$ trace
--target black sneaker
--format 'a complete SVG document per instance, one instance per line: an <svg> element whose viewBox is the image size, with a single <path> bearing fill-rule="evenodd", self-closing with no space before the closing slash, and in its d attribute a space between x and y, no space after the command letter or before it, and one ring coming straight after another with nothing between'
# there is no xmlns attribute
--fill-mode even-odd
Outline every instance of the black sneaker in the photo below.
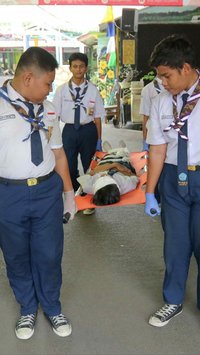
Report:
<svg viewBox="0 0 200 355"><path fill-rule="evenodd" d="M20 316L16 324L15 331L17 338L25 340L31 338L34 332L34 327L36 319L36 314L29 314L25 316Z"/></svg>
<svg viewBox="0 0 200 355"><path fill-rule="evenodd" d="M176 316L182 312L183 308L182 304L177 305L169 304L165 304L164 306L157 311L151 316L149 320L149 324L157 327L161 327L166 325L174 316Z"/></svg>
<svg viewBox="0 0 200 355"><path fill-rule="evenodd" d="M72 331L72 327L68 319L62 314L61 314L54 316L48 316L46 313L45 315L51 324L53 330L58 336L65 337L70 335Z"/></svg>

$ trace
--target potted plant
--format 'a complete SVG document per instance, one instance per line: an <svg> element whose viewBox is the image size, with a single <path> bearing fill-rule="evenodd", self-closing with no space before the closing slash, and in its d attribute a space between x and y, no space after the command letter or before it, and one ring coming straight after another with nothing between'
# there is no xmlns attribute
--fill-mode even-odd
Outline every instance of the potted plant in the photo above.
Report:
<svg viewBox="0 0 200 355"><path fill-rule="evenodd" d="M152 70L150 71L141 78L143 80L144 86L145 86L153 80L154 80L154 79L156 75L154 71Z"/></svg>

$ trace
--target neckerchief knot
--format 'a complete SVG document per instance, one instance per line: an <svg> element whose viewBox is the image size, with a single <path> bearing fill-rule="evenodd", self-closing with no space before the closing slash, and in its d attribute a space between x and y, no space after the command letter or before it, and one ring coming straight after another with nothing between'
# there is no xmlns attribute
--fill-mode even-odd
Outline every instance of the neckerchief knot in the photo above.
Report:
<svg viewBox="0 0 200 355"><path fill-rule="evenodd" d="M45 123L42 121L44 112L44 109L43 104L40 105L36 114L35 116L34 111L34 105L30 102L24 101L20 99L15 100L11 100L8 95L7 85L8 81L9 80L7 80L0 89L0 96L10 103L20 115L23 119L30 123L31 127L31 131L29 135L22 140L25 141L30 138L31 134L36 130L43 129L48 132L48 128L45 127ZM27 107L28 108L28 112L26 112Z"/></svg>
<svg viewBox="0 0 200 355"><path fill-rule="evenodd" d="M72 86L72 81L70 80L68 84L70 93L72 98L74 102L74 108L73 108L74 110L79 106L83 108L85 112L87 111L85 106L84 105L82 101L87 91L88 87L88 82L86 79L83 91L78 97L75 97L74 92ZM74 89L81 89L78 87L76 88Z"/></svg>

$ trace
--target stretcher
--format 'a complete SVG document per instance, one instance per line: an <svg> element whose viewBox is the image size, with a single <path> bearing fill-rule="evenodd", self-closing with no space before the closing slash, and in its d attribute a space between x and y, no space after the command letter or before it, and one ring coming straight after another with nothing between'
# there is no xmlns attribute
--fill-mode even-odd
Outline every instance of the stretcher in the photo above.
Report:
<svg viewBox="0 0 200 355"><path fill-rule="evenodd" d="M130 153L130 161L136 170L136 174L139 180L139 182L136 189L127 193L122 195L119 202L112 205L97 206L92 203L92 195L88 194L82 196L79 194L75 197L78 210L83 210L89 208L100 208L110 206L119 206L135 204L141 204L145 203L145 186L147 179L147 165L148 153L145 151L141 152L134 152ZM90 169L93 169L106 153L104 152L96 152L92 160L90 165Z"/></svg>

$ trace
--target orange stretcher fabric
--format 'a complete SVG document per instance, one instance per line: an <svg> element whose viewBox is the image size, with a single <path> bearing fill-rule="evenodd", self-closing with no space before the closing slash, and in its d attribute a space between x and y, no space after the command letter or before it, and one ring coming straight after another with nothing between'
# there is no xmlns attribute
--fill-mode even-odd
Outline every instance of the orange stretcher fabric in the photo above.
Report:
<svg viewBox="0 0 200 355"><path fill-rule="evenodd" d="M121 196L120 200L118 203L110 205L98 206L94 205L91 201L92 199L92 195L88 194L85 196L76 196L76 202L78 210L83 210L89 208L98 208L114 206L119 206L135 204L141 204L145 203L145 196L144 185L146 184L147 176L146 168L147 166L147 151L141 152L130 152L130 162L134 167L136 171L136 175L137 175L139 179L139 183L136 189L125 194ZM90 165L91 169L95 167L99 160L107 153L103 152L96 152L95 156L94 156Z"/></svg>

